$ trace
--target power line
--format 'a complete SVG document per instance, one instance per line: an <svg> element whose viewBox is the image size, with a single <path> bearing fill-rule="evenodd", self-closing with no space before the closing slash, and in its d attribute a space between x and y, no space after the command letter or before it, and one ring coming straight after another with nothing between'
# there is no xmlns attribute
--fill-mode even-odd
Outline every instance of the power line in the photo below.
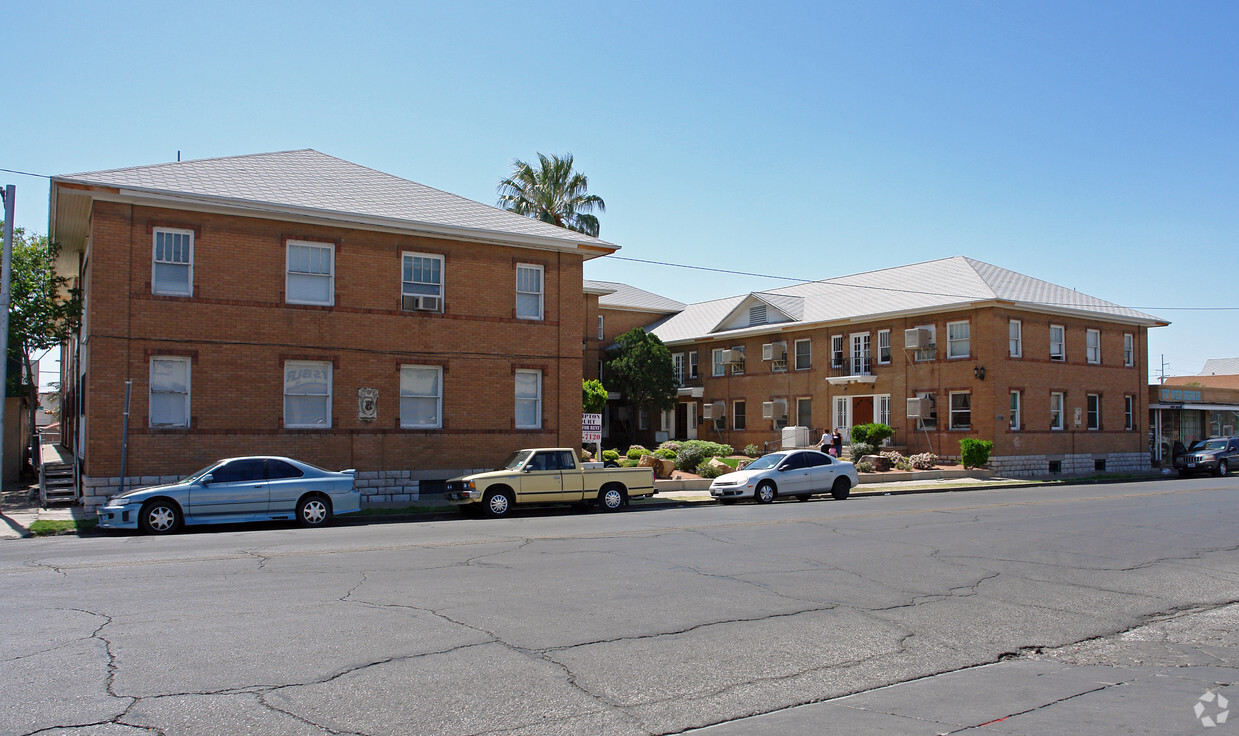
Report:
<svg viewBox="0 0 1239 736"><path fill-rule="evenodd" d="M0 168L0 172L4 172L9 173L40 178L50 179L53 178L49 175L38 174L29 172Z"/></svg>

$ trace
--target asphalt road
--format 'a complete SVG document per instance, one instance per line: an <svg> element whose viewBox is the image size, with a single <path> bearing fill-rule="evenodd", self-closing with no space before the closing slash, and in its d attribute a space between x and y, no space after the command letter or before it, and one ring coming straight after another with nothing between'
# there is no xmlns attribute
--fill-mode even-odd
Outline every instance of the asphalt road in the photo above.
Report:
<svg viewBox="0 0 1239 736"><path fill-rule="evenodd" d="M0 542L0 733L179 734L669 734L709 726L720 733L861 733L880 708L838 707L840 697L885 699L953 712L955 716L903 715L873 733L944 733L1036 707L1039 696L1009 687L991 713L977 708L979 689L1016 664L1038 683L1051 681L1033 667L1057 656L1055 672L1130 657L1169 668L1195 666L1183 649L1106 650L1103 643L1193 616L1223 615L1239 597L1239 478L1186 480L968 492L645 510L614 514L537 511L502 520L449 520L340 526L317 530L272 526L196 531L165 538L108 535ZM1149 687L1140 702L1184 716L1172 722L1192 732L1195 682L1177 689ZM1224 631L1212 637L1210 683L1228 685L1238 649ZM1112 714L1102 731L1157 733L1165 727L1132 714ZM1184 647L1191 650L1193 625L1182 623Z"/></svg>

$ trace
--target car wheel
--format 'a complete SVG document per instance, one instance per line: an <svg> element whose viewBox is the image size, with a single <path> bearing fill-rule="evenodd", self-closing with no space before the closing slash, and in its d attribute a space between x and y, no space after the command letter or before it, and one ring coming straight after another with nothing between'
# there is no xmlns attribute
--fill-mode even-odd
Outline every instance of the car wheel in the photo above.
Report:
<svg viewBox="0 0 1239 736"><path fill-rule="evenodd" d="M506 491L489 491L484 498L483 503L483 512L487 517L494 518L498 518L510 515L514 502L513 498L510 492Z"/></svg>
<svg viewBox="0 0 1239 736"><path fill-rule="evenodd" d="M301 526L310 527L318 527L326 525L331 519L332 513L329 501L323 496L316 494L304 496L298 503L296 513L298 522Z"/></svg>
<svg viewBox="0 0 1239 736"><path fill-rule="evenodd" d="M802 502L806 502L810 500L812 494L798 494L796 497L798 501Z"/></svg>
<svg viewBox="0 0 1239 736"><path fill-rule="evenodd" d="M598 497L598 507L604 511L611 512L617 511L624 505L626 498L624 491L620 488L615 486L607 486L602 489Z"/></svg>
<svg viewBox="0 0 1239 736"><path fill-rule="evenodd" d="M768 504L773 502L777 494L776 488L773 483L767 481L762 483L756 488L754 496L756 503L761 504Z"/></svg>
<svg viewBox="0 0 1239 736"><path fill-rule="evenodd" d="M1220 477L1224 477L1228 475L1229 471L1228 464L1227 460L1223 459L1219 460L1217 468L1217 475Z"/></svg>
<svg viewBox="0 0 1239 736"><path fill-rule="evenodd" d="M159 535L172 533L178 530L182 523L182 516L180 508L175 503L165 499L155 499L144 504L140 512L139 521L140 528L146 533Z"/></svg>
<svg viewBox="0 0 1239 736"><path fill-rule="evenodd" d="M838 477L834 483L831 492L834 499L839 500L843 500L847 499L850 493L850 483L848 479L844 477Z"/></svg>

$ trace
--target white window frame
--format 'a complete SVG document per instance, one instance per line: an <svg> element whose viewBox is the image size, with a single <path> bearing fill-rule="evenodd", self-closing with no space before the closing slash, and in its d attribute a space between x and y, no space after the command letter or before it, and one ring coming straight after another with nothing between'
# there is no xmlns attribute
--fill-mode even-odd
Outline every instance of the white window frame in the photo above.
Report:
<svg viewBox="0 0 1239 736"><path fill-rule="evenodd" d="M443 311L445 291L445 259L443 255L410 251L403 251L401 259L401 287L402 307L403 308L403 296L427 296L439 298L440 307L437 311ZM426 281L406 281L404 277L406 270L406 262L412 259L424 259L437 261L439 278L438 282ZM432 293L421 291L406 291L406 285L425 288L432 285L436 287L436 291Z"/></svg>
<svg viewBox="0 0 1239 736"><path fill-rule="evenodd" d="M936 324L915 325L915 329L923 329L929 331L931 338L930 346L925 348L916 350L913 357L914 362L925 362L932 361L937 359Z"/></svg>
<svg viewBox="0 0 1239 736"><path fill-rule="evenodd" d="M152 428L188 428L190 424L190 415L192 382L192 361L189 357L175 356L152 356L150 359L148 389L148 426ZM184 366L185 383L183 395L183 402L184 421L179 423L165 422L157 422L154 414L155 398L156 394L174 395L182 392L171 390L162 390L156 388L155 373L156 363L176 363Z"/></svg>
<svg viewBox="0 0 1239 736"><path fill-rule="evenodd" d="M1134 344L1135 342L1133 333L1124 333L1124 367L1133 367L1135 364L1135 351Z"/></svg>
<svg viewBox="0 0 1239 736"><path fill-rule="evenodd" d="M891 363L891 354L892 356L890 337L891 339L891 329L884 329L877 332L877 363L880 365L887 365Z"/></svg>
<svg viewBox="0 0 1239 736"><path fill-rule="evenodd" d="M730 349L733 351L738 351L742 357L742 361L739 363L731 363L731 375L744 375L746 366L746 351L744 346L734 346Z"/></svg>
<svg viewBox="0 0 1239 736"><path fill-rule="evenodd" d="M159 227L155 227L153 231L152 240L152 259L151 284L152 294L191 297L193 293L193 279L195 236L194 230ZM158 281L157 274L160 265L175 266L188 266L185 290L160 290L157 286ZM184 236L188 238L187 261L182 261L159 257L160 235L171 237L174 241L179 236ZM165 254L169 247L174 249L178 246L174 244L165 245Z"/></svg>
<svg viewBox="0 0 1239 736"><path fill-rule="evenodd" d="M841 334L831 335L831 343L830 364L831 368L840 369L846 365L846 355L844 351L844 336Z"/></svg>
<svg viewBox="0 0 1239 736"><path fill-rule="evenodd" d="M1101 395L1096 393L1087 393L1085 409L1086 417L1086 430L1091 431L1101 431L1102 416ZM1091 410L1091 407L1095 407L1095 411Z"/></svg>
<svg viewBox="0 0 1239 736"><path fill-rule="evenodd" d="M436 365L406 364L401 366L399 389L400 413L400 427L407 429L441 429L443 418L443 367ZM433 422L419 424L406 420L405 407L405 399L431 399L435 399L435 418ZM405 382L406 372L435 371L435 386L436 390L434 394L416 394L406 391Z"/></svg>
<svg viewBox="0 0 1239 736"><path fill-rule="evenodd" d="M726 366L722 358L724 349L720 348L713 349L711 354L712 360L712 376L717 377L721 377L725 375Z"/></svg>
<svg viewBox="0 0 1239 736"><path fill-rule="evenodd" d="M514 371L514 425L516 429L542 429L542 370L518 369ZM523 374L536 376L536 391L534 396L523 396L519 393L520 384L516 377ZM536 420L535 424L520 424L520 413L519 408L523 403L527 404L532 403Z"/></svg>
<svg viewBox="0 0 1239 736"><path fill-rule="evenodd" d="M1065 326L1056 324L1049 324L1049 358L1051 361L1062 362L1066 361ZM1057 329L1060 338L1056 341L1054 335ZM1055 354L1055 347L1056 343L1058 347L1058 355Z"/></svg>
<svg viewBox="0 0 1239 736"><path fill-rule="evenodd" d="M1085 332L1086 354L1086 362L1090 364L1101 364L1101 330L1093 328L1087 328Z"/></svg>
<svg viewBox="0 0 1239 736"><path fill-rule="evenodd" d="M955 391L949 393L949 429L959 431L971 429L971 391ZM965 408L957 409L956 404L956 397L965 397L967 405ZM964 424L958 424L956 418L957 414L966 414L969 420Z"/></svg>
<svg viewBox="0 0 1239 736"><path fill-rule="evenodd" d="M688 362L687 367L689 379L697 379L699 376L699 372L698 351L694 350L688 352Z"/></svg>
<svg viewBox="0 0 1239 736"><path fill-rule="evenodd" d="M305 361L289 360L284 363L283 370L284 428L330 429L332 425L333 373L333 364L329 361ZM325 401L325 422L321 424L316 423L302 424L290 424L288 417L288 404L290 396L319 396ZM326 371L327 377L326 383L327 391L325 395L319 394L298 393L290 394L288 390L288 371L295 368L306 370L322 369Z"/></svg>
<svg viewBox="0 0 1239 736"><path fill-rule="evenodd" d="M335 244L331 243L297 240L286 240L286 268L285 303L324 306L334 306ZM310 248L324 250L328 252L329 268L328 273L324 274L312 272L293 271L291 260L294 248ZM290 281L297 276L312 278L321 278L325 276L327 283L327 296L326 301L293 299L291 295Z"/></svg>
<svg viewBox="0 0 1239 736"><path fill-rule="evenodd" d="M1022 358L1022 324L1021 320L1011 319L1009 322L1009 357L1014 358Z"/></svg>
<svg viewBox="0 0 1239 736"><path fill-rule="evenodd" d="M794 370L800 371L812 369L811 341L810 337L803 339L795 339L793 345L793 350ZM801 362L801 353L799 348L802 343L807 347L804 353L804 363Z"/></svg>
<svg viewBox="0 0 1239 736"><path fill-rule="evenodd" d="M836 396L834 399L834 427L838 428L845 437L849 436L851 425L851 396Z"/></svg>
<svg viewBox="0 0 1239 736"><path fill-rule="evenodd" d="M541 264L517 263L516 268L516 301L515 314L518 319L537 321L542 321L544 317L545 285L545 269ZM522 290L521 276L523 270L537 272L538 286L538 291ZM537 302L537 315L521 314L521 295L528 296L536 296Z"/></svg>
<svg viewBox="0 0 1239 736"><path fill-rule="evenodd" d="M962 359L970 357L970 321L965 320L946 323L947 337L947 359ZM965 335L959 336L958 329L962 326ZM957 352L961 346L963 352Z"/></svg>
<svg viewBox="0 0 1239 736"><path fill-rule="evenodd" d="M1125 430L1132 431L1136 430L1135 423L1135 397L1129 394L1124 396L1125 426Z"/></svg>
<svg viewBox="0 0 1239 736"><path fill-rule="evenodd" d="M849 334L849 342L851 352L849 370L849 375L868 375L872 373L871 362L872 358L871 351L871 338L868 331Z"/></svg>
<svg viewBox="0 0 1239 736"><path fill-rule="evenodd" d="M746 404L745 400L733 400L732 429L741 431L746 430Z"/></svg>
<svg viewBox="0 0 1239 736"><path fill-rule="evenodd" d="M884 424L890 426L891 422L890 409L890 400L891 398L889 394L878 395L878 412L877 423Z"/></svg>
<svg viewBox="0 0 1239 736"><path fill-rule="evenodd" d="M1062 431L1065 427L1065 393L1052 391L1050 394L1050 431Z"/></svg>
<svg viewBox="0 0 1239 736"><path fill-rule="evenodd" d="M1009 411L1010 413L1008 425L1011 431L1020 431L1021 427L1022 411L1022 392L1018 390L1010 390Z"/></svg>
<svg viewBox="0 0 1239 736"><path fill-rule="evenodd" d="M600 341L604 340L604 315L600 314L597 317L597 339Z"/></svg>
<svg viewBox="0 0 1239 736"><path fill-rule="evenodd" d="M673 370L677 387L683 386L686 374L686 357L685 353L672 353Z"/></svg>

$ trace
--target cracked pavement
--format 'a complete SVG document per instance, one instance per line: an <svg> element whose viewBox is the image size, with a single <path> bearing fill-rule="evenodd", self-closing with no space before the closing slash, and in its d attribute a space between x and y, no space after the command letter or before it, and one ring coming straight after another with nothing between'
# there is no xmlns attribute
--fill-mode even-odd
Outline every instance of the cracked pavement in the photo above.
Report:
<svg viewBox="0 0 1239 736"><path fill-rule="evenodd" d="M982 726L995 733L1072 732L1055 725L1056 714L1080 712L1078 732L1108 731L1121 712L1160 707L1178 720L1133 719L1132 733L1188 732L1203 684L1223 688L1235 679L1239 590L1237 479L1195 479L1110 485L1001 490L638 511L611 515L538 510L504 520L452 520L305 530L277 525L197 531L166 538L115 535L18 540L0 544L0 611L6 624L0 637L0 734L670 734L705 728L708 733L950 733Z"/></svg>

